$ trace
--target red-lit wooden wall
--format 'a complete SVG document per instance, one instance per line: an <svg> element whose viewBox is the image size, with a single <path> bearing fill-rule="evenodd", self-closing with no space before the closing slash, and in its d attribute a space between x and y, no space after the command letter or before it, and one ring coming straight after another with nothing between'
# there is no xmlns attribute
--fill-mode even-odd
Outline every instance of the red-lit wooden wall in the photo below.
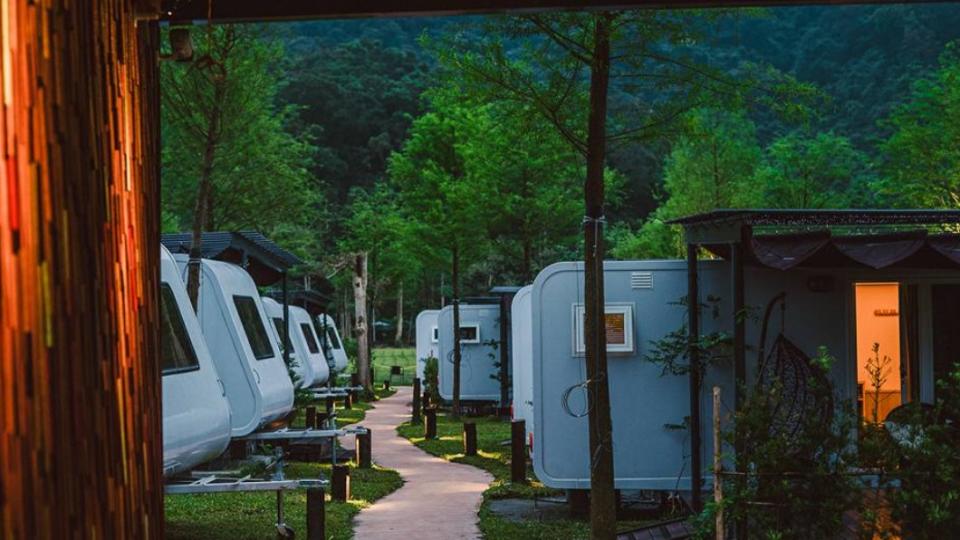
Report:
<svg viewBox="0 0 960 540"><path fill-rule="evenodd" d="M133 0L0 0L0 51L2 106L0 121L0 357L0 538L162 538L161 418L157 331L158 249L158 164L156 23L137 22Z"/></svg>

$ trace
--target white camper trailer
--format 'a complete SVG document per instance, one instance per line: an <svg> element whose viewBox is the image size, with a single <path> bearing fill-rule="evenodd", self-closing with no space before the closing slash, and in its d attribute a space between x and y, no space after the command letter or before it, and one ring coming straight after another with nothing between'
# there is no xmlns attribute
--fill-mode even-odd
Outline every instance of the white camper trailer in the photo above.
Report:
<svg viewBox="0 0 960 540"><path fill-rule="evenodd" d="M169 476L185 471L219 456L227 448L231 433L230 408L221 382L207 347L174 260L168 250L161 246L161 277L160 300L164 475Z"/></svg>
<svg viewBox="0 0 960 540"><path fill-rule="evenodd" d="M533 359L531 295L533 287L529 285L520 289L513 298L511 308L511 340L512 384L513 388L512 399L512 415L514 420L521 420L525 421L526 438L528 446L533 447L534 418L533 409Z"/></svg>
<svg viewBox="0 0 960 540"><path fill-rule="evenodd" d="M461 360L460 399L464 401L480 401L495 402L501 399L498 364L500 358L497 347L500 339L499 321L500 315L500 307L498 303L484 304L460 304ZM453 400L454 351L453 320L453 305L442 308L438 316L439 338L439 394L443 400Z"/></svg>
<svg viewBox="0 0 960 540"><path fill-rule="evenodd" d="M268 328L271 323L263 309L259 293L251 277L238 265L203 258L201 265L201 281L198 319L229 399L232 416L232 433L234 437L242 437L277 419L284 417L293 407L294 389L276 342ZM176 259L182 275L186 277L188 256L177 254Z"/></svg>
<svg viewBox="0 0 960 540"><path fill-rule="evenodd" d="M438 317L441 310L424 310L418 314L415 325L416 333L416 377L422 380L424 379L424 369L428 358L439 358L439 336Z"/></svg>
<svg viewBox="0 0 960 540"><path fill-rule="evenodd" d="M344 373L348 366L348 357L342 341L332 318L325 314L319 314L314 319L314 326L321 341L321 347L327 348L328 362L330 373L330 379L333 383L335 374Z"/></svg>
<svg viewBox="0 0 960 540"><path fill-rule="evenodd" d="M960 350L960 277L960 235L928 233L923 227L960 221L960 213L953 211L746 211L717 211L681 220L689 247L689 261L610 261L604 263L605 322L616 488L690 491L693 477L711 483L702 466L712 454L710 390L720 386L725 409L733 409L735 382L751 386L769 376L765 365L776 372L785 365L791 387L784 390L781 413L829 415L833 404L808 400L805 381L819 373L811 361L823 347L835 360L826 376L835 390L834 403L853 402L864 416L878 410L881 417L907 400L933 401L937 382L947 375ZM583 330L584 276L582 263L557 263L540 272L532 290L533 335L534 439L533 463L538 478L551 488L588 489L590 484ZM671 375L649 359L659 341L670 335L686 342L684 329L701 337L720 332L732 338L728 360L708 366L702 377ZM892 374L874 398L864 393L875 343L890 360ZM691 294L699 308L699 319L691 317L682 301ZM697 261L700 251L705 249L724 259ZM898 226L894 233L877 233L877 227ZM853 229L854 234L826 229L839 225ZM903 226L917 226L921 230L905 232Z"/></svg>
<svg viewBox="0 0 960 540"><path fill-rule="evenodd" d="M310 387L325 383L329 375L329 368L320 347L320 342L314 330L311 319L306 310L298 306L289 306L289 325L288 329L291 345L291 349L289 353L293 369L299 378L298 384L302 387ZM263 306L268 316L271 320L273 329L277 336L277 342L282 345L284 316L282 305L274 299L267 297L262 297Z"/></svg>

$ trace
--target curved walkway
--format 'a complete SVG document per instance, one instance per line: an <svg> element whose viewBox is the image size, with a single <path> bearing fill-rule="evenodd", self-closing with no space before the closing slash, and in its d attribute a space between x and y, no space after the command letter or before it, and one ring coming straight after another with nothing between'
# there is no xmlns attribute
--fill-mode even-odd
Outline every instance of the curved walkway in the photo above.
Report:
<svg viewBox="0 0 960 540"><path fill-rule="evenodd" d="M485 471L466 465L449 462L426 453L396 433L396 427L410 418L412 391L410 387L399 387L397 393L389 398L378 401L374 409L368 411L362 424L373 431L373 460L381 466L397 470L405 482L401 488L364 509L356 516L354 537L358 540L452 540L480 538L477 522L483 492L494 479Z"/></svg>

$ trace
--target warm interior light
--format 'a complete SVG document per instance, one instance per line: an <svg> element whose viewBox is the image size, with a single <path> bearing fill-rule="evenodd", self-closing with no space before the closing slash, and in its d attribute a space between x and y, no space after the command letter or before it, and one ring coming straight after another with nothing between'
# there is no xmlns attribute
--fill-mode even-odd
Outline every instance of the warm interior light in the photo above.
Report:
<svg viewBox="0 0 960 540"><path fill-rule="evenodd" d="M858 401L860 414L865 422L882 422L890 410L900 405L902 401L900 359L900 328L899 283L859 283L855 285Z"/></svg>

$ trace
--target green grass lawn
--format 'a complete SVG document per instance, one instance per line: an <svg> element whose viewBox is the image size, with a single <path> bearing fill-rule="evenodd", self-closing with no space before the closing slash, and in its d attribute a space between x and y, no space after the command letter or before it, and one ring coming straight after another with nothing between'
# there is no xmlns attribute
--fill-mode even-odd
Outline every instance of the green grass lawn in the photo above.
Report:
<svg viewBox="0 0 960 540"><path fill-rule="evenodd" d="M165 496L166 536L167 540L271 540L275 538L276 495L272 492L240 493L172 495ZM399 474L391 470L375 467L371 469L351 469L351 500L345 503L333 502L328 499L326 505L326 530L328 539L346 540L352 537L352 517L376 500L399 488L403 484ZM296 491L285 493L286 523L294 529L299 539L306 535L306 491ZM320 475L329 478L331 466L327 463L288 463L286 469L288 478L315 478Z"/></svg>
<svg viewBox="0 0 960 540"><path fill-rule="evenodd" d="M484 501L479 513L479 525L485 540L544 540L589 538L589 522L571 519L548 522L515 522L503 519L489 511L489 502L495 499L510 498L532 498L564 495L561 491L548 488L536 479L531 467L527 468L528 482L526 486L510 483L510 422L493 417L452 419L445 414L439 414L437 421L438 438L434 440L424 440L422 425L403 424L397 429L401 435L429 453L450 461L465 463L487 470L496 478L484 494ZM468 457L463 454L462 425L464 420L477 423L478 456ZM641 522L623 521L620 528L626 530L637 527Z"/></svg>
<svg viewBox="0 0 960 540"><path fill-rule="evenodd" d="M393 385L411 385L416 375L416 354L414 348L373 348L372 353L372 362L374 370L374 383L378 386L389 377ZM402 376L396 375L390 377L391 366L399 366L403 369Z"/></svg>
<svg viewBox="0 0 960 540"><path fill-rule="evenodd" d="M224 540L271 540L275 538L276 496L274 492L242 493L175 495L165 497L166 539L171 540L187 539ZM399 488L402 484L399 474L392 470L375 467L371 469L357 469L351 461L351 483L352 499L346 503L333 502L327 499L326 512L327 539L346 540L352 537L352 517L374 501ZM286 523L293 527L299 539L305 536L306 496L305 490L285 493ZM330 477L331 464L288 462L285 469L288 478L305 478ZM356 402L351 410L345 410L338 404L338 426L361 422L372 405L366 402ZM301 410L292 426L302 427L304 415ZM378 398L387 397L396 391L376 391ZM322 410L322 402L317 406Z"/></svg>

